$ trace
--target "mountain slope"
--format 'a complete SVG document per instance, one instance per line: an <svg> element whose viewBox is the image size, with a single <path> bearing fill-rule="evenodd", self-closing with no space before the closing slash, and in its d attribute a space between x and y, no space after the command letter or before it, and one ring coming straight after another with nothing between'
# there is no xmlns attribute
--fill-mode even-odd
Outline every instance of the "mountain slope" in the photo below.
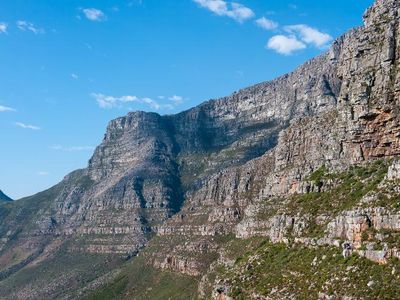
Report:
<svg viewBox="0 0 400 300"><path fill-rule="evenodd" d="M0 190L0 202L8 202L13 201L12 199L5 194Z"/></svg>
<svg viewBox="0 0 400 300"><path fill-rule="evenodd" d="M279 133L289 125L290 120L303 116L313 115L335 107L339 81L336 75L338 63L329 59L328 55L323 55L307 63L294 72L271 82L261 84L240 91L229 97L204 103L200 106L173 116L160 116L154 113L136 112L110 122L102 144L97 148L86 169L81 171L80 178L72 181L68 175L62 183L63 189L51 202L41 223L49 225L48 218L52 220L51 228L43 229L56 235L64 234L72 238L82 235L86 236L86 241L78 246L85 252L118 253L134 254L145 244L149 236L157 232L159 226L180 208L188 193L199 189L205 179L229 166L240 165L262 154L276 145ZM299 86L297 91L287 92L293 86ZM310 80L304 81L304 76ZM76 181L82 181L76 186Z"/></svg>
<svg viewBox="0 0 400 300"><path fill-rule="evenodd" d="M312 249L318 245L321 254L331 255L343 245L345 257L355 254L366 257L355 262L361 272L366 272L362 266L369 260L383 264L382 273L390 273L388 268L395 268L390 280L398 280L397 263L390 262L398 256L400 246L397 234L400 229L398 199L399 165L394 159L400 152L399 104L400 76L398 71L399 49L399 3L394 0L379 0L364 14L365 26L353 30L336 40L328 52L306 63L293 72L278 79L239 91L228 97L210 101L177 115L163 116L152 113L136 112L110 122L102 144L97 148L86 169L73 172L58 185L50 190L20 201L0 205L0 290L5 297L18 299L91 297L118 298L156 299L162 295L178 297L181 287L172 283L183 279L191 288L184 297L216 298L223 299L229 295L251 298L264 297L270 298L291 297L304 292L299 289L274 295L272 291L286 287L267 285L259 271L252 280L260 283L255 286L237 283L236 277L247 276L249 260L261 265L270 258L258 255L258 251L270 251L276 256L292 255L297 259L302 259L302 253L315 254ZM67 260L69 253L78 253L87 263L74 264L61 281L53 275L56 268ZM333 282L331 290L316 282L316 290L327 296L350 297ZM90 274L92 261L99 257L112 257L117 254L121 260L107 261L94 276L78 274ZM151 270L144 281L130 275L142 271L145 265ZM341 269L348 260L333 260L329 262ZM307 278L297 280L294 288L307 284ZM351 284L361 289L364 282L352 279ZM39 272L46 280L31 282ZM76 293L70 291L60 292L67 283ZM269 269L271 276L279 276L274 269ZM146 285L152 285L150 290L142 291ZM125 265L122 258L132 258ZM388 287L382 284L377 293ZM318 270L330 273L331 268ZM286 244L281 247L268 243Z"/></svg>

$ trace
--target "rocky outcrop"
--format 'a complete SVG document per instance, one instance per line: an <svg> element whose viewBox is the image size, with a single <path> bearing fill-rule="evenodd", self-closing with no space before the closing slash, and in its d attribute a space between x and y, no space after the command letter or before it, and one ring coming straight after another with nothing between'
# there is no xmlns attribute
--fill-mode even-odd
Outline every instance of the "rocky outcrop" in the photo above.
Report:
<svg viewBox="0 0 400 300"><path fill-rule="evenodd" d="M158 268L166 270L170 270L184 274L186 274L192 276L199 276L201 273L199 265L199 263L196 259L188 257L182 256L172 256L168 255L162 262L160 262L156 260L153 265Z"/></svg>
<svg viewBox="0 0 400 300"><path fill-rule="evenodd" d="M339 238L353 242L362 242L364 233L371 229L377 230L400 231L400 213L391 211L382 207L375 208L357 209L350 211L346 211L332 221L327 226L328 236L334 238Z"/></svg>
<svg viewBox="0 0 400 300"><path fill-rule="evenodd" d="M389 168L388 173L386 177L386 180L392 181L396 181L400 179L400 163L399 161L395 161Z"/></svg>
<svg viewBox="0 0 400 300"><path fill-rule="evenodd" d="M344 81L338 100L340 111L348 129L351 134L352 142L360 146L360 158L365 159L399 154L399 122L398 118L399 92L399 74L398 70L399 48L398 30L399 22L399 3L393 0L377 1L364 15L365 26L344 37L344 43L338 75Z"/></svg>
<svg viewBox="0 0 400 300"><path fill-rule="evenodd" d="M383 263L389 256L398 256L396 247L392 245L386 249L374 249L368 236L379 239L371 230L397 232L400 228L399 214L395 209L371 204L365 196L361 202L330 214L316 215L285 210L294 196L328 193L341 179L318 178L318 171L327 169L333 174L380 158L390 159L400 154L400 78L398 67L400 45L399 18L400 4L395 0L379 0L364 14L365 25L349 32L335 41L327 53L309 61L291 73L269 82L261 83L223 98L206 102L194 108L175 115L161 116L155 113L135 112L110 122L102 143L97 148L86 169L73 172L54 188L24 200L0 206L0 261L15 249L23 249L25 239L37 239L36 250L44 248L55 238L65 239L65 246L70 252L116 254L132 257L153 241L155 253L145 255L149 263L158 268L179 272L192 276L200 276L217 255L220 244L217 237L234 235L238 238L267 237L274 242L296 242L311 246L335 245L340 247L346 240L361 255ZM399 166L396 161L390 168L385 181L374 192L390 188L398 193ZM323 236L306 236L311 226L324 228ZM27 259L26 254L16 262L4 259L4 267L18 266ZM163 242L155 242L154 235ZM224 297L225 291L216 296Z"/></svg>

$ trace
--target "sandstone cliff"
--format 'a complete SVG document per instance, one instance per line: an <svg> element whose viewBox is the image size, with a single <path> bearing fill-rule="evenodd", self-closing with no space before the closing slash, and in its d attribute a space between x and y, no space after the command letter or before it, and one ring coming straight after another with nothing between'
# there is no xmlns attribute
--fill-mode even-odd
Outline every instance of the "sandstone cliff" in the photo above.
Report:
<svg viewBox="0 0 400 300"><path fill-rule="evenodd" d="M282 243L289 247L304 247L306 252L319 247L331 255L338 248L347 257L354 254L382 264L399 257L400 212L396 202L399 196L399 164L394 160L400 153L400 130L399 123L400 89L399 59L400 51L399 21L400 3L395 0L379 0L364 14L365 25L349 32L335 41L328 52L306 63L293 72L278 79L241 90L225 98L209 101L177 115L163 116L153 113L136 112L110 122L102 144L98 146L86 169L73 172L54 188L26 199L0 206L0 285L11 298L34 299L38 297L54 297L63 283L76 280L77 272L68 272L60 285L19 279L19 292L8 287L21 276L32 276L52 259L58 261L68 254L101 256L140 257L131 259L138 269L138 261L157 270L168 270L199 280L198 296L222 299L232 293L238 296L239 286L234 276L248 272L247 267L255 263L264 264L257 253L244 265L235 265L235 253L231 253L237 240L249 241L246 245L250 248L252 239L267 239L273 243ZM262 295L251 286L243 286L240 292L253 299L278 299L294 297L299 291L272 293L278 284L267 289ZM109 267L107 262L100 273L75 284L84 294L105 282L113 282L115 277L99 280ZM345 290L333 292L321 284L319 297L348 296ZM234 272L221 274L216 271L222 266ZM287 251L270 244L271 251ZM32 286L38 293L28 295ZM126 297L132 296L127 285ZM66 297L78 297L67 293ZM396 272L389 276L398 277Z"/></svg>

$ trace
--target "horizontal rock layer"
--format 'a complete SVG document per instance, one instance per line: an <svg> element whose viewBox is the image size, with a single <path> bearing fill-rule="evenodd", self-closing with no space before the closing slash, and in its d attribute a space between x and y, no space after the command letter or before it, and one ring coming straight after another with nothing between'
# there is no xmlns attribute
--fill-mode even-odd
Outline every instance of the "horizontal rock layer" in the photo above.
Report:
<svg viewBox="0 0 400 300"><path fill-rule="evenodd" d="M370 205L368 198L375 195L363 195L362 202L327 215L297 214L285 211L295 196L329 192L340 184L340 180L317 177L324 170L339 173L378 159L388 160L400 154L400 77L398 62L400 57L399 14L400 4L394 0L379 0L364 14L365 25L349 32L336 40L328 52L306 63L291 73L272 81L258 84L221 99L212 100L176 115L161 116L155 113L135 112L110 122L102 143L97 148L86 169L73 172L52 189L31 197L0 206L0 270L6 269L8 278L18 271L32 254L38 255L56 239L66 240L64 246L68 253L113 253L132 257L154 241L154 253L146 255L148 262L158 268L172 270L193 276L200 276L215 259L221 246L216 237L234 235L241 238L264 236L275 242L297 242L309 245L340 245L345 240L351 244L353 251L382 263L390 256L398 256L397 249L363 249L368 243L361 243L367 235L378 238L371 230L399 231L399 215L396 211ZM393 163L379 189L395 189L399 176L399 166ZM323 237L307 236L310 224L323 227ZM25 240L35 240L29 251ZM20 253L16 260L11 258L11 252ZM386 251L384 255L372 251Z"/></svg>

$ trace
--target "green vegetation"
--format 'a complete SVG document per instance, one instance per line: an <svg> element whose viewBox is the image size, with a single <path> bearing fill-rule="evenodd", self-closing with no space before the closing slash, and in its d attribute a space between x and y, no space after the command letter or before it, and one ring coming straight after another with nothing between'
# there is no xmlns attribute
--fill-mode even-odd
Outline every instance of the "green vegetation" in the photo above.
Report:
<svg viewBox="0 0 400 300"><path fill-rule="evenodd" d="M0 203L0 236L4 236L10 229L16 234L11 238L15 239L18 233L23 230L26 231L30 230L37 226L36 222L38 217L39 217L38 212L42 210L48 209L49 205L57 196L61 191L63 185L59 184L50 189L32 196L16 201L4 203Z"/></svg>
<svg viewBox="0 0 400 300"><path fill-rule="evenodd" d="M376 230L372 230L370 229L368 233L368 237L380 235L382 239L375 240L377 239L372 240L377 243L377 248L379 249L383 249L383 244L387 244L388 248L398 248L400 244L400 232L388 230L386 229Z"/></svg>
<svg viewBox="0 0 400 300"><path fill-rule="evenodd" d="M103 300L116 299L121 299L124 294L125 294L125 290L129 282L129 280L126 275L120 275L110 283L90 294L86 299L100 300L105 299Z"/></svg>
<svg viewBox="0 0 400 300"><path fill-rule="evenodd" d="M0 236L4 236L10 229L18 233L22 230L26 232L36 228L38 219L51 210L52 206L51 205L64 189L71 186L77 188L87 189L91 185L93 184L92 180L87 176L82 176L82 169L69 174L69 179L60 183L49 189L34 195L12 202L0 203ZM16 238L17 234L13 237Z"/></svg>
<svg viewBox="0 0 400 300"><path fill-rule="evenodd" d="M309 180L315 182L317 184L321 182L323 180L326 175L327 169L324 165L314 172L309 176Z"/></svg>
<svg viewBox="0 0 400 300"><path fill-rule="evenodd" d="M179 159L179 163L181 166L180 172L181 178L181 182L184 189L188 189L192 184L206 172L208 165L209 158L210 154L208 153L198 153L200 154L182 155Z"/></svg>
<svg viewBox="0 0 400 300"><path fill-rule="evenodd" d="M340 297L349 296L366 299L396 299L400 293L400 283L399 279L400 265L399 260L391 260L388 265L380 265L355 255L344 259L339 249L326 247L322 248L311 249L299 246L294 246L290 248L283 244L272 244L265 241L252 255L237 261L236 266L229 270L223 270L219 276L227 279L231 286L230 296L237 300L244 299L249 299L250 295L255 293L264 296L273 293L274 298L282 299L294 294L299 299L317 299L319 292Z"/></svg>
<svg viewBox="0 0 400 300"><path fill-rule="evenodd" d="M85 300L92 300L131 299L172 300L197 299L197 286L198 282L195 278L172 272L158 270L147 264L144 257L136 257L126 264L121 273L115 280L89 295Z"/></svg>
<svg viewBox="0 0 400 300"><path fill-rule="evenodd" d="M306 194L298 194L291 197L282 212L292 215L295 215L299 213L303 215L307 214L312 216L311 220L314 220L316 216L325 214L333 217L343 211L353 208L369 192L377 190L379 184L384 178L387 173L389 162L384 160L377 160L376 162L361 166L353 166L343 173L337 174L328 173L326 168L322 167L310 175L310 180L319 183L330 181L334 183L333 187L323 192L313 192ZM322 232L322 227L315 224L315 221L311 221L307 234L309 236L319 236Z"/></svg>
<svg viewBox="0 0 400 300"><path fill-rule="evenodd" d="M265 239L260 237L255 237L248 239L241 239L235 238L232 234L221 238L223 239L227 239L221 247L220 254L226 259L233 261L237 263L246 259L258 248L262 246L265 242ZM213 290L215 281L218 276L227 272L227 267L221 264L217 264L208 270L206 274L206 280L203 284L203 288L207 296L211 294Z"/></svg>
<svg viewBox="0 0 400 300"><path fill-rule="evenodd" d="M64 245L59 251L52 255L46 260L34 263L29 266L22 269L6 279L0 282L0 289L3 295L8 295L16 290L20 291L26 289L29 293L33 284L36 288L38 295L34 296L38 299L47 299L48 297L61 298L62 295L69 294L74 294L77 289L84 286L93 280L99 277L122 263L122 259L117 256L82 253L72 253L67 250L68 246ZM47 288L41 291L41 287Z"/></svg>

